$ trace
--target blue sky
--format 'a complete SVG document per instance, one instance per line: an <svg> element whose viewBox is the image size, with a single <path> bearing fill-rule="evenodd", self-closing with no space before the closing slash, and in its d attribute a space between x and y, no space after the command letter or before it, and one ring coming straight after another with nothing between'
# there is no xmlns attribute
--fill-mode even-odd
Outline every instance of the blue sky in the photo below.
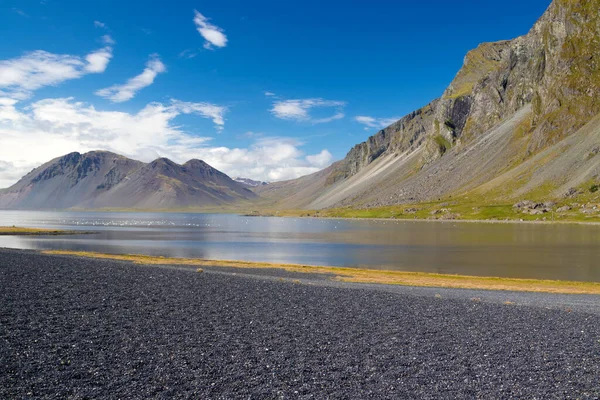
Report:
<svg viewBox="0 0 600 400"><path fill-rule="evenodd" d="M388 123L424 105L441 94L461 66L465 53L482 42L509 39L526 33L549 4L549 0L459 1L257 1L231 0L215 1L0 0L0 34L4 38L0 51L0 187L10 184L32 167L64 153L102 148L147 161L163 155L182 163L191 157L202 158L228 174L268 180L291 178L323 168Z"/></svg>

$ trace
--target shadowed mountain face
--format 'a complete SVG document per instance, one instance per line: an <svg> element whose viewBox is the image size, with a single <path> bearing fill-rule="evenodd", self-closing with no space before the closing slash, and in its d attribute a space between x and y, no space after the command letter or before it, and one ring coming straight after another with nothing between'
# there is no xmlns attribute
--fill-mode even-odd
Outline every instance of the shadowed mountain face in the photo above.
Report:
<svg viewBox="0 0 600 400"><path fill-rule="evenodd" d="M600 0L554 0L528 34L512 40L482 44L467 54L463 66L442 96L424 107L413 112L351 149L345 158L324 171L296 180L276 183L256 188L256 192L283 208L301 207L314 209L343 206L370 207L419 202L460 195L512 199L534 193L539 196L558 197L571 187L576 187L597 178L600 172L600 120L597 116L600 112Z"/></svg>
<svg viewBox="0 0 600 400"><path fill-rule="evenodd" d="M147 164L108 152L96 151L84 154L72 153L53 160L32 171L11 187L0 191L0 208L25 209L109 208L165 209L176 208L217 206L255 198L255 194L226 175L200 160L191 160L181 166L164 157Z"/></svg>

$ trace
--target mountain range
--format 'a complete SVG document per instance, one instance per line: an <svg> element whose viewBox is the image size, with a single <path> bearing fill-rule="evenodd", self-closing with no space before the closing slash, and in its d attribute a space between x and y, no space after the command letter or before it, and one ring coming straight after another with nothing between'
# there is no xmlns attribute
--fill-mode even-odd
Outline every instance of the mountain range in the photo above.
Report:
<svg viewBox="0 0 600 400"><path fill-rule="evenodd" d="M293 180L266 184L242 179L234 180L198 159L179 165L167 159L159 159L147 164L107 152L73 153L53 160L32 171L13 186L0 192L0 208L142 208L153 209L231 205L248 201L281 209L320 209L336 207L368 208L448 199L473 198L485 201L509 201L527 197L552 199L597 182L600 171L600 0L555 0L526 35L510 40L482 44L467 54L463 66L441 96L353 147L344 159L319 172Z"/></svg>
<svg viewBox="0 0 600 400"><path fill-rule="evenodd" d="M29 209L58 209L77 208L81 209L116 208L139 209L166 209L220 206L253 199L257 197L252 191L204 162L199 160L191 160L180 166L167 158L160 158L149 163L143 163L113 153L102 151L94 151L83 154L75 152L55 159L33 170L14 185L7 189L0 190L0 208Z"/></svg>

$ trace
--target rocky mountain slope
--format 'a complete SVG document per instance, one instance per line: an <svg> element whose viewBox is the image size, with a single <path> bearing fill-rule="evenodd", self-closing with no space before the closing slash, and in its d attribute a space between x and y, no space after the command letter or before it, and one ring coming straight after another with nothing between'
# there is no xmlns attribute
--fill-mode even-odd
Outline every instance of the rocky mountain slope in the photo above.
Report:
<svg viewBox="0 0 600 400"><path fill-rule="evenodd" d="M201 207L231 204L238 201L256 198L255 194L226 175L200 160L191 160L181 166L165 158L159 159L147 164L108 152L96 151L83 154L73 153L54 159L32 171L11 187L0 191L0 208L23 209L111 208L161 209L174 208Z"/></svg>
<svg viewBox="0 0 600 400"><path fill-rule="evenodd" d="M482 44L467 54L463 66L442 96L419 110L415 111L351 149L346 157L326 170L301 179L259 187L255 191L280 207L317 209L340 206L369 207L419 202L454 196L482 196L487 199L512 199L530 194L546 197L557 197L570 188L596 179L600 171L600 121L597 117L600 109L600 0L554 0L528 34L512 40Z"/></svg>

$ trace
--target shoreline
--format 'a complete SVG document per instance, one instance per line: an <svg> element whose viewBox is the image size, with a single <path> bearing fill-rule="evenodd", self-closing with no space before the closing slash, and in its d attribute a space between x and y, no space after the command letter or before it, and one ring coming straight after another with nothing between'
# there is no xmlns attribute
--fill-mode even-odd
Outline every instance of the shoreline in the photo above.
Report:
<svg viewBox="0 0 600 400"><path fill-rule="evenodd" d="M182 258L157 257L144 255L126 254L109 254L93 252L84 252L61 250L42 250L41 254L57 256L65 256L90 259L103 259L123 261L144 265L164 265L196 267L220 267L224 268L276 270L284 270L288 272L306 274L318 274L332 281L363 284L388 285L458 289L468 289L542 293L600 295L600 282L589 282L490 277L399 271L321 266L312 266L296 264L283 264L229 260L213 260ZM197 272L202 272L201 268Z"/></svg>
<svg viewBox="0 0 600 400"><path fill-rule="evenodd" d="M99 209L71 210L65 209L63 210L29 210L27 211L68 212L72 212L117 213L150 213L213 214L236 215L240 217L255 218L283 218L332 220L351 221L369 221L402 222L454 223L511 224L555 225L577 225L600 226L600 221L558 220L509 220L475 219L440 219L418 218L392 218L370 217L339 217L317 216L283 215L267 214L269 215L257 215L245 214L238 210L135 210L113 210ZM64 231L57 231L55 232L66 232L64 234L89 234L94 232ZM1 231L3 227L0 227L0 235L10 235ZM11 211L13 210L0 210L1 211Z"/></svg>
<svg viewBox="0 0 600 400"><path fill-rule="evenodd" d="M600 221L572 221L568 220L558 221L514 220L488 220L466 219L447 220L441 219L421 219L385 218L367 217L363 218L359 217L323 217L311 216L307 217L295 216L279 216L275 215L263 216L255 216L239 215L251 218L264 217L286 218L309 219L338 220L349 221L375 221L410 222L419 222L442 223L474 223L497 224L524 224L547 225L563 224L564 225L572 224L577 225L581 225L600 226Z"/></svg>
<svg viewBox="0 0 600 400"><path fill-rule="evenodd" d="M97 232L85 231L61 230L38 228L29 228L17 227L13 226L11 227L0 227L0 236L54 236L69 235L90 234L94 234Z"/></svg>
<svg viewBox="0 0 600 400"><path fill-rule="evenodd" d="M548 225L560 224L565 225L581 225L600 226L600 221L559 220L515 220L470 219L440 219L418 218L398 218L364 217L339 217L317 216L283 215L267 214L269 215L257 215L245 214L238 210L102 210L91 209L87 210L52 210L60 212L89 212L112 213L170 213L193 214L215 214L236 215L240 217L255 218L286 218L309 219L335 220L354 221L380 221L413 222L450 223L458 222L463 223L507 224L525 224Z"/></svg>

